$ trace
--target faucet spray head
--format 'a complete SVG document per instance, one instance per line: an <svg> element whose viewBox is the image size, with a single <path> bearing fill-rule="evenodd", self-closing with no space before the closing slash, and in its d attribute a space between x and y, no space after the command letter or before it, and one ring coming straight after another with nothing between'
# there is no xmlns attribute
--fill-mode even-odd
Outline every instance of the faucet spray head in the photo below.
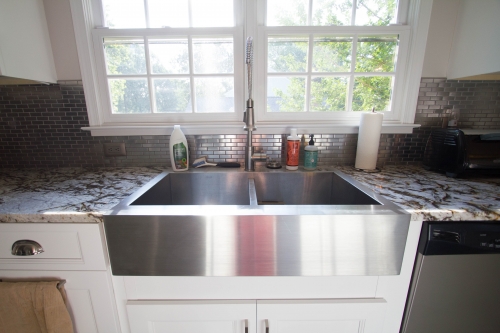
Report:
<svg viewBox="0 0 500 333"><path fill-rule="evenodd" d="M253 61L253 39L252 37L248 37L247 39L246 46L246 64L252 65Z"/></svg>
<svg viewBox="0 0 500 333"><path fill-rule="evenodd" d="M245 62L247 66L248 90L248 99L246 105L246 110L244 113L244 117L243 121L245 122L244 130L251 132L256 129L254 123L254 115L252 95L252 77L253 55L253 38L248 36L246 44L246 53Z"/></svg>

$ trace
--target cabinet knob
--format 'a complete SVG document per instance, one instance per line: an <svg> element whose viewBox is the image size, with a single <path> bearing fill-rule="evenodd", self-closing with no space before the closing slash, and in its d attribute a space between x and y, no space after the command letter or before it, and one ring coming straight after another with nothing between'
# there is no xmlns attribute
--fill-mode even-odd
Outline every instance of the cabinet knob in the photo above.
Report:
<svg viewBox="0 0 500 333"><path fill-rule="evenodd" d="M42 246L37 242L32 240L19 240L15 242L14 242L12 246L12 249L11 254L17 256L27 256L36 255L45 251L43 250Z"/></svg>

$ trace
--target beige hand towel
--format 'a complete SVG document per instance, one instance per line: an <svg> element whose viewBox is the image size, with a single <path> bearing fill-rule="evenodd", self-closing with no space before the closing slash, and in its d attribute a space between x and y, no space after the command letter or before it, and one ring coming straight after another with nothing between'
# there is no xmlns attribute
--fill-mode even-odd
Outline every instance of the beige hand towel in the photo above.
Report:
<svg viewBox="0 0 500 333"><path fill-rule="evenodd" d="M73 333L73 328L71 319L63 299L64 292L57 289L58 280L49 282L0 282L0 333Z"/></svg>

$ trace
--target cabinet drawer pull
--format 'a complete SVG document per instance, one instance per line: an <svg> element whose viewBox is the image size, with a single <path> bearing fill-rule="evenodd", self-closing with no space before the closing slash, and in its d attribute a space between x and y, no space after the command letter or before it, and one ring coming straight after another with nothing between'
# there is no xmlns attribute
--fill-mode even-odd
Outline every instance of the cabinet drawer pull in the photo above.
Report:
<svg viewBox="0 0 500 333"><path fill-rule="evenodd" d="M244 322L245 326L244 331L246 333L248 333L248 320L245 319Z"/></svg>
<svg viewBox="0 0 500 333"><path fill-rule="evenodd" d="M32 240L19 240L15 242L14 242L12 246L12 249L11 254L17 256L27 256L36 255L45 251L43 250L42 246L37 242Z"/></svg>
<svg viewBox="0 0 500 333"><path fill-rule="evenodd" d="M269 320L267 319L265 319L265 333L269 333Z"/></svg>

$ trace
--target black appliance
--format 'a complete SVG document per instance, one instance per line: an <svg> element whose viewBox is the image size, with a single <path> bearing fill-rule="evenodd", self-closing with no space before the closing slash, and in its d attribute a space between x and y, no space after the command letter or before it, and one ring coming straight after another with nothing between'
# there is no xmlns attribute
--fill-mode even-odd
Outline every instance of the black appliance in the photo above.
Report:
<svg viewBox="0 0 500 333"><path fill-rule="evenodd" d="M433 129L428 139L424 154L423 165L425 169L445 172L448 177L456 177L467 171L474 170L487 170L491 173L500 174L500 130L481 130L450 128L444 129Z"/></svg>

